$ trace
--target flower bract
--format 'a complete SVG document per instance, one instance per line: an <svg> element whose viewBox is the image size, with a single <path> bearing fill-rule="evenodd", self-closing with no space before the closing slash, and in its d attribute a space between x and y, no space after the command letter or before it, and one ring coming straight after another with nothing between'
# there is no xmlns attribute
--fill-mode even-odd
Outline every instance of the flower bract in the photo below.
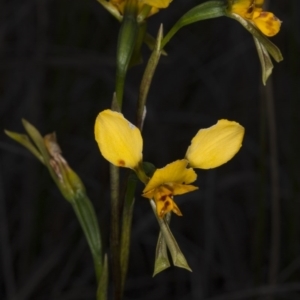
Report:
<svg viewBox="0 0 300 300"><path fill-rule="evenodd" d="M186 158L189 162L190 166L194 168L208 169L217 167L229 161L239 150L242 144L244 133L244 127L237 123L237 122L225 120L219 120L215 125L206 129L201 129L192 140L191 144L188 149L186 154Z"/></svg>
<svg viewBox="0 0 300 300"><path fill-rule="evenodd" d="M187 168L188 161L184 159L182 160L178 160L167 165L163 168L156 170L143 191L143 195L142 196L150 199L154 199L156 204L157 214L160 218L163 218L165 214L171 211L180 216L183 215L174 201L173 196L187 193L198 189L198 187L189 184L196 180L197 176L192 168Z"/></svg>
<svg viewBox="0 0 300 300"><path fill-rule="evenodd" d="M229 4L228 11L231 13L239 15L243 18L253 23L264 35L269 36L273 36L277 34L280 30L281 22L272 12L263 11L262 7L265 0L229 0Z"/></svg>
<svg viewBox="0 0 300 300"><path fill-rule="evenodd" d="M113 164L120 167L125 167L133 169L136 169L139 164L142 160L142 155L143 141L141 135L140 130L124 118L123 114L110 110L105 110L100 112L96 119L94 131L95 131L95 138L98 144L100 151L104 158Z"/></svg>

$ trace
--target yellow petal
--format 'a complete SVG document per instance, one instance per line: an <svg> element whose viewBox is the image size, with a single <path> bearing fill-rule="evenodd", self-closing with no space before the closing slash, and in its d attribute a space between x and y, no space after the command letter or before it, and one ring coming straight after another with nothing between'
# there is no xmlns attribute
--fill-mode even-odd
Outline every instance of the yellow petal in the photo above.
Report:
<svg viewBox="0 0 300 300"><path fill-rule="evenodd" d="M151 197L145 196L146 194L142 195L145 197L150 199L154 199L156 205L157 215L161 218L163 218L165 214L171 211L172 211L179 216L183 216L180 210L176 204L173 200L173 194L171 189L167 186L163 185L153 190L154 192L153 196Z"/></svg>
<svg viewBox="0 0 300 300"><path fill-rule="evenodd" d="M143 3L156 8L165 8L169 6L169 4L173 1L171 0L144 0Z"/></svg>
<svg viewBox="0 0 300 300"><path fill-rule="evenodd" d="M155 189L154 197L153 198L156 204L157 215L161 218L163 218L165 214L171 211L172 211L177 214L177 215L182 216L182 214L180 210L176 204L173 200L173 195L172 191L169 187L165 186L161 186Z"/></svg>
<svg viewBox="0 0 300 300"><path fill-rule="evenodd" d="M239 15L242 17L247 17L245 16L251 12L252 12L251 9L253 10L253 0L232 0L231 3L232 3L230 9L231 13L234 13Z"/></svg>
<svg viewBox="0 0 300 300"><path fill-rule="evenodd" d="M259 28L261 32L267 36L272 36L276 35L279 31L281 26L281 22L273 13L269 12L262 12L257 15L255 14L253 19L252 19L256 26Z"/></svg>
<svg viewBox="0 0 300 300"><path fill-rule="evenodd" d="M109 110L105 110L100 112L96 119L95 126L95 138L98 144L101 153L108 161L117 166L135 169L138 164L142 161L142 153L143 141L139 129L125 119L121 113L116 112Z"/></svg>
<svg viewBox="0 0 300 300"><path fill-rule="evenodd" d="M172 0L139 0L137 1L138 11L140 12L145 4L146 4L153 7L152 8L148 16L152 15L158 12L160 10L159 9L168 7ZM109 3L111 3L113 6L117 8L119 12L123 15L124 13L124 11L127 0L110 0Z"/></svg>
<svg viewBox="0 0 300 300"><path fill-rule="evenodd" d="M156 170L143 191L143 193L146 193L157 187L158 187L164 184L174 183L183 184L188 184L196 180L197 176L193 169L189 168L186 168L188 161L184 159L182 160L178 160L167 165L163 168Z"/></svg>
<svg viewBox="0 0 300 300"><path fill-rule="evenodd" d="M173 195L179 195L194 191L198 189L198 187L191 185L182 184L172 183L167 185L172 188L173 192Z"/></svg>
<svg viewBox="0 0 300 300"><path fill-rule="evenodd" d="M264 0L255 0L254 3L256 9L262 9L264 2Z"/></svg>
<svg viewBox="0 0 300 300"><path fill-rule="evenodd" d="M229 161L239 150L242 144L244 133L244 127L235 122L226 120L219 120L216 125L206 129L201 129L192 140L191 144L188 149L186 154L186 158L189 162L191 167L195 168L208 169L217 167Z"/></svg>

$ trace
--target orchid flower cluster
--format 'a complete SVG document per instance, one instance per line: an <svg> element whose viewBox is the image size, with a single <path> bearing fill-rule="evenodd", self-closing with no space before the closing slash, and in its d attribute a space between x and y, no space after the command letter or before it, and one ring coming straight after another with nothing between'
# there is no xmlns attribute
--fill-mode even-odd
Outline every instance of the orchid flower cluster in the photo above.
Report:
<svg viewBox="0 0 300 300"><path fill-rule="evenodd" d="M111 108L98 113L94 128L95 138L102 156L111 163L111 228L110 233L111 255L103 254L101 232L93 206L79 177L67 163L56 140L55 134L43 138L36 128L27 121L23 122L27 135L6 131L6 134L27 148L49 171L51 176L64 197L72 206L86 238L93 258L97 283L97 300L107 300L109 274L108 257L112 260L112 278L115 294L114 299L121 299L127 272L130 246L130 233L135 192L135 184L129 188L130 184L128 179L127 186L129 191L120 204L118 167L128 168L135 172L137 178L145 185L141 196L148 199L158 221L160 229L156 252L154 275L170 266L167 251L168 247L175 266L190 269L169 227L171 212L182 217L182 213L173 197L197 190L197 186L193 185L197 178L196 169L209 169L219 167L233 158L241 148L245 129L238 122L222 119L209 128L199 130L191 140L184 157L150 172L146 171L143 159L143 141L141 131L144 119L147 96L160 56L166 54L165 47L175 34L183 27L196 22L224 16L238 21L253 37L262 68L262 81L264 85L272 72L273 66L270 56L278 63L283 59L280 50L267 38L274 36L280 31L281 21L271 12L263 10L264 0L243 0L209 1L197 5L181 16L164 36L162 24L155 39L147 31L148 18L163 9L167 9L173 0L96 0L121 23L117 47L115 89ZM152 52L145 69L138 94L137 127L129 122L122 114L123 97L127 72L134 65L142 62L141 46L145 43Z"/></svg>

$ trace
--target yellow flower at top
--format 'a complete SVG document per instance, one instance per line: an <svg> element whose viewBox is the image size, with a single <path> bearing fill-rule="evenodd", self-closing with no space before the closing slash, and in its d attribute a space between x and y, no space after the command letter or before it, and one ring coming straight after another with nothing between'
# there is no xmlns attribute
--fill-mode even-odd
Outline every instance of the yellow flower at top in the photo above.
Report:
<svg viewBox="0 0 300 300"><path fill-rule="evenodd" d="M281 22L273 13L264 11L262 9L263 3L264 5L264 0L229 0L229 5L228 9L231 13L239 15L243 18L253 23L261 32L267 36L273 36L277 34L280 30Z"/></svg>
<svg viewBox="0 0 300 300"><path fill-rule="evenodd" d="M173 200L173 195L179 195L187 193L195 190L199 188L189 184L196 180L197 176L192 168L187 168L188 161L183 159L184 160L178 160L169 164L163 168L156 170L143 191L143 196L149 199L153 199L156 203L157 215L162 218L167 213L171 211L180 216L182 216L182 214L175 202Z"/></svg>
<svg viewBox="0 0 300 300"><path fill-rule="evenodd" d="M149 11L148 17L158 12L159 10L160 9L167 8L172 0L136 0L138 7L138 14L143 9L144 5L148 5L152 7L150 13ZM109 3L114 6L118 10L121 15L125 14L124 13L125 6L128 1L129 0L110 0Z"/></svg>

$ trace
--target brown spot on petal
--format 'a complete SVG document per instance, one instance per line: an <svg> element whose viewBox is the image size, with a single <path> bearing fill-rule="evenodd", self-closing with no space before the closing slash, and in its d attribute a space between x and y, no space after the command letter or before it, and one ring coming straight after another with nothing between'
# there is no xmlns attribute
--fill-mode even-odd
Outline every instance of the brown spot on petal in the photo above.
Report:
<svg viewBox="0 0 300 300"><path fill-rule="evenodd" d="M120 159L118 162L118 165L124 167L126 165L125 161Z"/></svg>
<svg viewBox="0 0 300 300"><path fill-rule="evenodd" d="M252 14L253 10L253 5L251 5L247 10L248 15L249 14Z"/></svg>
<svg viewBox="0 0 300 300"><path fill-rule="evenodd" d="M168 201L167 200L164 204L164 206L161 210L159 216L162 218L165 214L167 210L169 205L170 205L170 202Z"/></svg>
<svg viewBox="0 0 300 300"><path fill-rule="evenodd" d="M160 199L161 201L165 201L167 197L167 195L163 195Z"/></svg>

